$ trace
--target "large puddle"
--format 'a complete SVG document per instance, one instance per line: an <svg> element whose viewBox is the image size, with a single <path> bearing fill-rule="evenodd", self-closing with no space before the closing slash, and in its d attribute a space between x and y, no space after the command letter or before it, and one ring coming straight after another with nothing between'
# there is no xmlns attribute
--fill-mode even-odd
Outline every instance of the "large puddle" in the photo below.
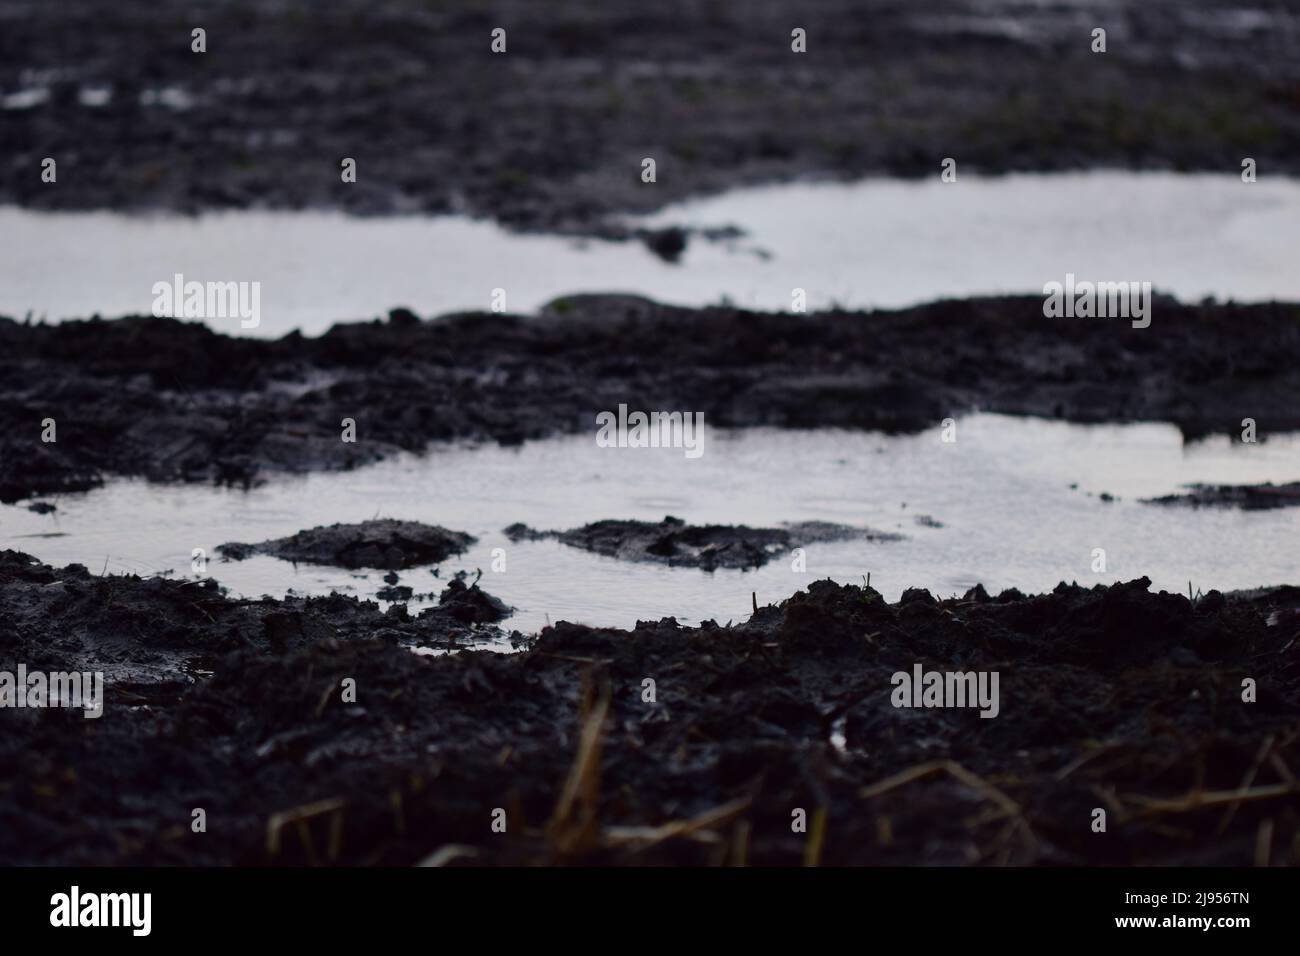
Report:
<svg viewBox="0 0 1300 956"><path fill-rule="evenodd" d="M312 526L384 516L437 523L478 536L475 548L439 569L406 571L401 583L434 596L457 569L484 570L484 587L518 609L506 626L530 632L558 619L627 627L640 618L743 619L752 600L779 601L817 577L857 582L865 575L892 600L911 585L948 595L974 585L1040 592L1065 579L1098 584L1149 574L1158 589L1241 588L1300 580L1300 511L1171 510L1138 502L1191 482L1249 483L1300 479L1300 435L1244 446L1219 438L1187 446L1171 425L1090 426L977 414L959 422L957 443L943 444L937 430L903 438L834 430L710 432L705 455L693 461L672 450L598 448L589 434L512 447L442 447L349 473L282 477L251 491L117 481L95 492L60 497L53 515L0 506L0 541L56 565L78 562L98 571L189 574L193 548L206 549L209 574L239 595L345 592L370 599L382 585L381 574L294 565L265 557L234 564L215 559L217 544L280 537ZM261 282L262 324L246 334L235 318L209 320L231 334L279 335L297 327L310 334L403 304L425 314L489 307L493 288L505 288L509 310L526 312L572 291L625 291L680 304L734 303L762 309L788 309L792 288L806 289L809 306L897 307L947 296L1038 291L1070 272L1087 279L1146 281L1181 298L1300 299L1300 181L1219 176L1103 172L906 183L796 184L744 190L672 206L641 223L741 228L742 238L713 242L695 237L679 265L664 264L640 244L512 235L489 223L452 218L350 218L340 214L247 212L185 217L0 210L0 313L60 318L150 312L154 284L181 272L187 279ZM802 574L784 557L755 572L708 572L615 562L549 541L511 544L500 530L517 520L547 530L608 518L660 519L669 513L693 523L775 524L819 519L904 534L905 541L810 544ZM494 548L506 549L506 571L492 572ZM1105 549L1106 571L1093 571L1096 548Z"/></svg>
<svg viewBox="0 0 1300 956"><path fill-rule="evenodd" d="M1049 590L1062 580L1093 584L1149 575L1155 587L1175 591L1243 588L1300 581L1300 509L1254 512L1145 506L1138 498L1170 493L1186 482L1249 483L1300 479L1300 436L1282 436L1257 445L1232 444L1224 437L1185 446L1177 429L1164 425L1089 426L976 414L958 421L956 442L945 444L938 430L902 437L834 430L709 432L704 456L688 461L680 450L597 448L591 435L549 439L517 447L438 447L422 457L406 456L353 472L280 479L250 491L118 481L100 490L57 498L58 511L42 517L21 506L0 506L0 540L57 566L76 561L98 571L191 575L191 549L280 536L320 524L390 517L437 523L478 536L476 547L440 568L441 582L458 569L483 569L483 587L518 609L504 626L530 632L559 619L622 627L672 614L683 621L745 619L754 591L762 602L781 600L818 577L859 583L864 575L892 601L911 585L949 596L981 582L992 592L1013 586L1027 592ZM704 571L620 562L547 541L511 544L500 530L518 520L539 528L566 528L605 518L660 519L668 513L695 523L742 523L761 527L798 520L824 520L902 533L905 541L817 543L806 548L807 573L796 573L788 556L755 571ZM260 558L238 563L209 559L207 573L239 595L342 592L373 599L383 572L351 572ZM404 571L401 581L419 593L441 589L429 568ZM506 549L506 571L491 572L493 548ZM1106 572L1093 572L1094 548L1105 548Z"/></svg>
<svg viewBox="0 0 1300 956"><path fill-rule="evenodd" d="M790 309L792 288L805 288L809 307L900 307L941 297L1013 292L1034 293L1071 272L1084 280L1145 281L1180 298L1299 299L1300 181L1266 177L1250 185L1228 170L1222 175L1104 172L982 178L962 173L956 183L873 180L849 184L794 184L740 190L667 208L642 222L650 225L737 226L746 235L723 243L694 238L679 264L664 264L642 245L510 234L492 224L453 217L353 218L334 213L236 212L187 217L0 210L0 314L61 318L151 312L154 284L180 273L188 280L261 282L261 326L246 333L235 318L209 320L225 333L278 336L296 328L315 335L337 321L364 319L404 304L425 315L491 307L493 290L502 287L510 311L529 312L558 296L575 292L622 291L689 306L730 302L764 310Z"/></svg>

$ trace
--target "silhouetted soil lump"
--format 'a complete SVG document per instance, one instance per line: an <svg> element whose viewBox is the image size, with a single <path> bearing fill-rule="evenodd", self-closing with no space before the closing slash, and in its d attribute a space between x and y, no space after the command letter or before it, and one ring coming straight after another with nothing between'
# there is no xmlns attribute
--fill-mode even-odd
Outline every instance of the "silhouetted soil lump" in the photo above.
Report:
<svg viewBox="0 0 1300 956"><path fill-rule="evenodd" d="M858 538L876 541L900 540L897 535L823 522L794 523L775 529L715 525L693 526L676 517L668 516L658 523L629 520L604 520L566 531L538 531L521 524L511 525L503 531L513 541L552 538L570 546L619 559L663 563L672 566L689 566L711 571L720 568L745 569L756 568L793 548L817 542Z"/></svg>
<svg viewBox="0 0 1300 956"><path fill-rule="evenodd" d="M509 615L512 609L499 599L480 589L477 584L466 585L461 577L453 578L439 596L439 610L456 620L466 624L481 623L493 623Z"/></svg>
<svg viewBox="0 0 1300 956"><path fill-rule="evenodd" d="M381 519L352 524L337 524L317 527L286 537L255 544L229 543L218 546L219 553L232 560L242 560L257 553L292 561L355 569L360 568L400 569L441 562L450 556L462 552L477 539L465 533L415 522Z"/></svg>
<svg viewBox="0 0 1300 956"><path fill-rule="evenodd" d="M489 3L432 3L422 0L194 4L219 51L198 68L175 32L186 24L156 0L115 0L111 25L96 0L6 0L0 51L6 93L40 83L47 99L0 111L0 137L10 169L37 169L43 157L78 153L54 190L37 175L0 177L0 201L40 208L342 208L358 214L465 211L519 228L617 235L618 216L745 185L808 177L927 176L957 138L962 171L1011 172L1110 167L1221 171L1238 168L1245 142L1263 170L1295 175L1300 163L1292 4L1161 0L1101 4L950 0L816 0L704 4L691 0L647 4L497 0ZM365 172L348 188L320 170L321 156L358 156ZM1092 54L1087 32L1101 22L1123 41L1105 58ZM499 23L510 27L510 56L484 56L482 38ZM82 104L78 91L111 80L107 103ZM790 33L796 23L809 31L809 55L791 55ZM638 164L646 154L659 158L657 182L647 187ZM169 104L159 91L174 91L183 101ZM93 161L76 147L93 141Z"/></svg>

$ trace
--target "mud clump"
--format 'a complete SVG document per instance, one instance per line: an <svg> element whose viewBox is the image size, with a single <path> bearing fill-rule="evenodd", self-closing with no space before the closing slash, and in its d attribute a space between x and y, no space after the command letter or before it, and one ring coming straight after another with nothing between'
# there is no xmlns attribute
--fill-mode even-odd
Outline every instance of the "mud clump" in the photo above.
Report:
<svg viewBox="0 0 1300 956"><path fill-rule="evenodd" d="M512 541L554 539L566 545L619 559L699 568L706 571L757 568L790 549L815 542L856 538L878 541L897 540L899 536L822 522L808 522L772 529L717 525L693 526L676 517L668 516L658 523L629 520L604 520L566 531L538 531L521 524L511 525L503 531Z"/></svg>
<svg viewBox="0 0 1300 956"><path fill-rule="evenodd" d="M19 770L0 791L0 864L411 864L450 844L471 848L475 863L710 864L744 855L754 865L804 864L808 838L791 831L791 807L825 808L820 864L1252 864L1262 823L1272 827L1274 863L1294 863L1300 825L1292 767L1300 766L1300 656L1295 639L1300 588L1187 597L1151 592L1145 579L1104 588L1062 584L1050 594L940 599L916 588L895 605L870 588L821 581L735 626L643 620L630 631L557 623L516 654L469 650L435 656L412 654L409 645L456 647L500 630L463 621L461 608L485 603L463 580L448 587L443 603L416 618L348 597L245 601L226 598L212 583L92 575L78 565L57 570L16 552L0 552L0 668L105 671L104 720L57 708L1 710L0 761ZM925 671L999 674L997 717L984 719L974 707L895 706L895 676ZM177 807L195 806L221 821L222 840L177 837ZM268 822L278 813L328 800L341 809L316 817L268 842ZM599 744L583 806L562 813L566 780ZM1109 830L1103 840L1089 826L1099 794L1111 794ZM1232 814L1202 796L1236 791L1251 788ZM499 805L510 809L508 834L493 834L483 821ZM343 700L342 679L355 680L356 702ZM1243 679L1254 680L1258 696L1243 701Z"/></svg>
<svg viewBox="0 0 1300 956"><path fill-rule="evenodd" d="M797 317L729 308L684 309L625 295L573 295L532 317L473 312L423 322L399 308L385 321L340 324L317 338L250 339L224 336L195 323L148 317L35 324L0 319L0 501L89 488L116 474L164 482L202 481L246 487L278 473L350 469L435 442L467 440L511 443L592 429L595 415L625 403L637 408L688 408L703 414L708 427L839 428L907 432L934 427L946 416L977 410L1086 422L1171 421L1189 438L1239 428L1241 407L1249 407L1279 430L1300 428L1300 306L1160 303L1161 335L1106 323L1061 323L1043 319L1039 296L944 301L894 312L824 313ZM29 424L49 415L59 421L59 444L43 445ZM338 422L346 416L358 421L360 441L339 442Z"/></svg>
<svg viewBox="0 0 1300 956"><path fill-rule="evenodd" d="M506 617L513 611L504 602L480 589L476 584L466 585L462 576L452 579L440 595L438 610L463 623L493 623Z"/></svg>
<svg viewBox="0 0 1300 956"><path fill-rule="evenodd" d="M684 252L690 239L687 231L679 227L670 227L660 230L645 230L641 235L642 240L651 251L665 262L676 263Z"/></svg>
<svg viewBox="0 0 1300 956"><path fill-rule="evenodd" d="M461 553L477 540L470 535L416 522L381 519L352 524L337 524L309 529L290 536L254 544L229 543L218 546L218 551L229 560L242 560L257 554L268 555L290 561L356 569L362 568L399 569L438 563L455 554Z"/></svg>
<svg viewBox="0 0 1300 956"><path fill-rule="evenodd" d="M1202 507L1233 507L1245 510L1265 510L1300 506L1300 481L1274 485L1270 483L1251 485L1218 485L1196 484L1187 486L1189 491L1182 494L1173 494L1145 500L1145 503L1169 506Z"/></svg>

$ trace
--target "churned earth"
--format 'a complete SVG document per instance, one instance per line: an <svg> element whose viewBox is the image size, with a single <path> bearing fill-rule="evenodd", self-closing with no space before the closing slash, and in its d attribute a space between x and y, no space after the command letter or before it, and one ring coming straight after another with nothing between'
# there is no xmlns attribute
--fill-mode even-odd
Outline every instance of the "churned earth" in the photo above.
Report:
<svg viewBox="0 0 1300 956"><path fill-rule="evenodd" d="M981 588L944 602L915 589L891 606L870 588L819 582L735 626L682 627L670 618L622 631L560 623L541 632L519 653L415 654L409 647L471 635L475 627L438 607L416 619L351 598L231 600L209 583L92 575L79 565L56 569L11 550L0 554L0 666L105 671L106 703L98 720L70 710L3 709L0 760L13 771L0 782L0 862L7 864L577 863L968 864L1300 864L1300 588L1201 596L1152 594L1145 579L1092 590L1062 583L1052 594L988 596ZM895 707L893 674L924 670L997 672L998 716L985 719L975 709ZM190 828L196 807L206 811L206 833ZM1094 830L1097 809L1106 810L1106 832ZM345 680L355 681L355 702L344 702Z"/></svg>
<svg viewBox="0 0 1300 956"><path fill-rule="evenodd" d="M247 485L279 472L348 469L439 440L484 440L505 443L596 429L596 415L619 408L702 412L708 427L782 426L918 431L969 411L981 410L1092 422L1168 421L1192 438L1214 432L1240 435L1244 416L1254 418L1261 436L1300 427L1300 304L1189 304L1157 298L1152 328L1135 330L1125 321L1045 319L1039 296L942 301L894 312L756 313L725 307L682 309L628 296L592 295L558 299L537 315L456 314L426 321L401 308L382 321L338 324L317 338L294 333L273 341L223 336L200 324L148 317L35 324L0 319L0 501L85 489L115 475ZM355 441L345 441L346 419L355 423ZM57 441L45 441L52 419Z"/></svg>

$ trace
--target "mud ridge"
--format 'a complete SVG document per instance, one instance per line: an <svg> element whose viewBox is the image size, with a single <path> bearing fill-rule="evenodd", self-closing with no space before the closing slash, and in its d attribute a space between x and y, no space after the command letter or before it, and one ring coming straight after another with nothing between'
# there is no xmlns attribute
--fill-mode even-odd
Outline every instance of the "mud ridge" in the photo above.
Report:
<svg viewBox="0 0 1300 956"><path fill-rule="evenodd" d="M1146 499L1147 503L1171 506L1204 507L1233 507L1245 510L1264 510L1300 506L1300 481L1279 484L1267 483L1252 485L1214 485L1198 484L1190 485L1188 492Z"/></svg>
<svg viewBox="0 0 1300 956"><path fill-rule="evenodd" d="M315 339L292 334L273 342L224 336L196 323L140 317L33 325L0 318L0 502L91 488L114 475L139 475L154 480L250 484L275 473L347 469L443 440L489 440L507 444L594 428L597 414L619 408L703 412L707 428L819 426L915 432L974 409L1057 418L1078 422L1168 421L1193 438L1212 432L1238 433L1243 416L1255 418L1262 433L1300 428L1300 305L1181 304L1158 297L1151 329L1134 329L1122 321L1045 319L1037 296L944 301L899 311L805 315L755 313L729 308L684 309L627 296L591 295L559 299L538 315L457 314L425 322L406 309L393 310L386 321L340 324ZM57 442L42 442L44 419L57 421ZM343 419L355 421L355 442L341 441Z"/></svg>
<svg viewBox="0 0 1300 956"><path fill-rule="evenodd" d="M229 560L243 560L256 554L263 554L290 561L334 566L352 569L369 568L396 570L438 563L453 555L462 553L477 540L471 535L417 522L378 519L359 523L315 527L286 537L254 544L228 543L217 546L219 553Z"/></svg>
<svg viewBox="0 0 1300 956"><path fill-rule="evenodd" d="M676 567L688 566L711 572L719 568L750 569L761 567L777 556L794 548L821 541L835 541L859 538L875 541L900 540L900 535L850 527L827 522L794 523L781 528L753 528L745 526L689 525L680 518L666 516L660 523L626 520L603 520L565 531L539 531L517 523L503 530L511 541L553 539L569 546L623 560L660 563Z"/></svg>

